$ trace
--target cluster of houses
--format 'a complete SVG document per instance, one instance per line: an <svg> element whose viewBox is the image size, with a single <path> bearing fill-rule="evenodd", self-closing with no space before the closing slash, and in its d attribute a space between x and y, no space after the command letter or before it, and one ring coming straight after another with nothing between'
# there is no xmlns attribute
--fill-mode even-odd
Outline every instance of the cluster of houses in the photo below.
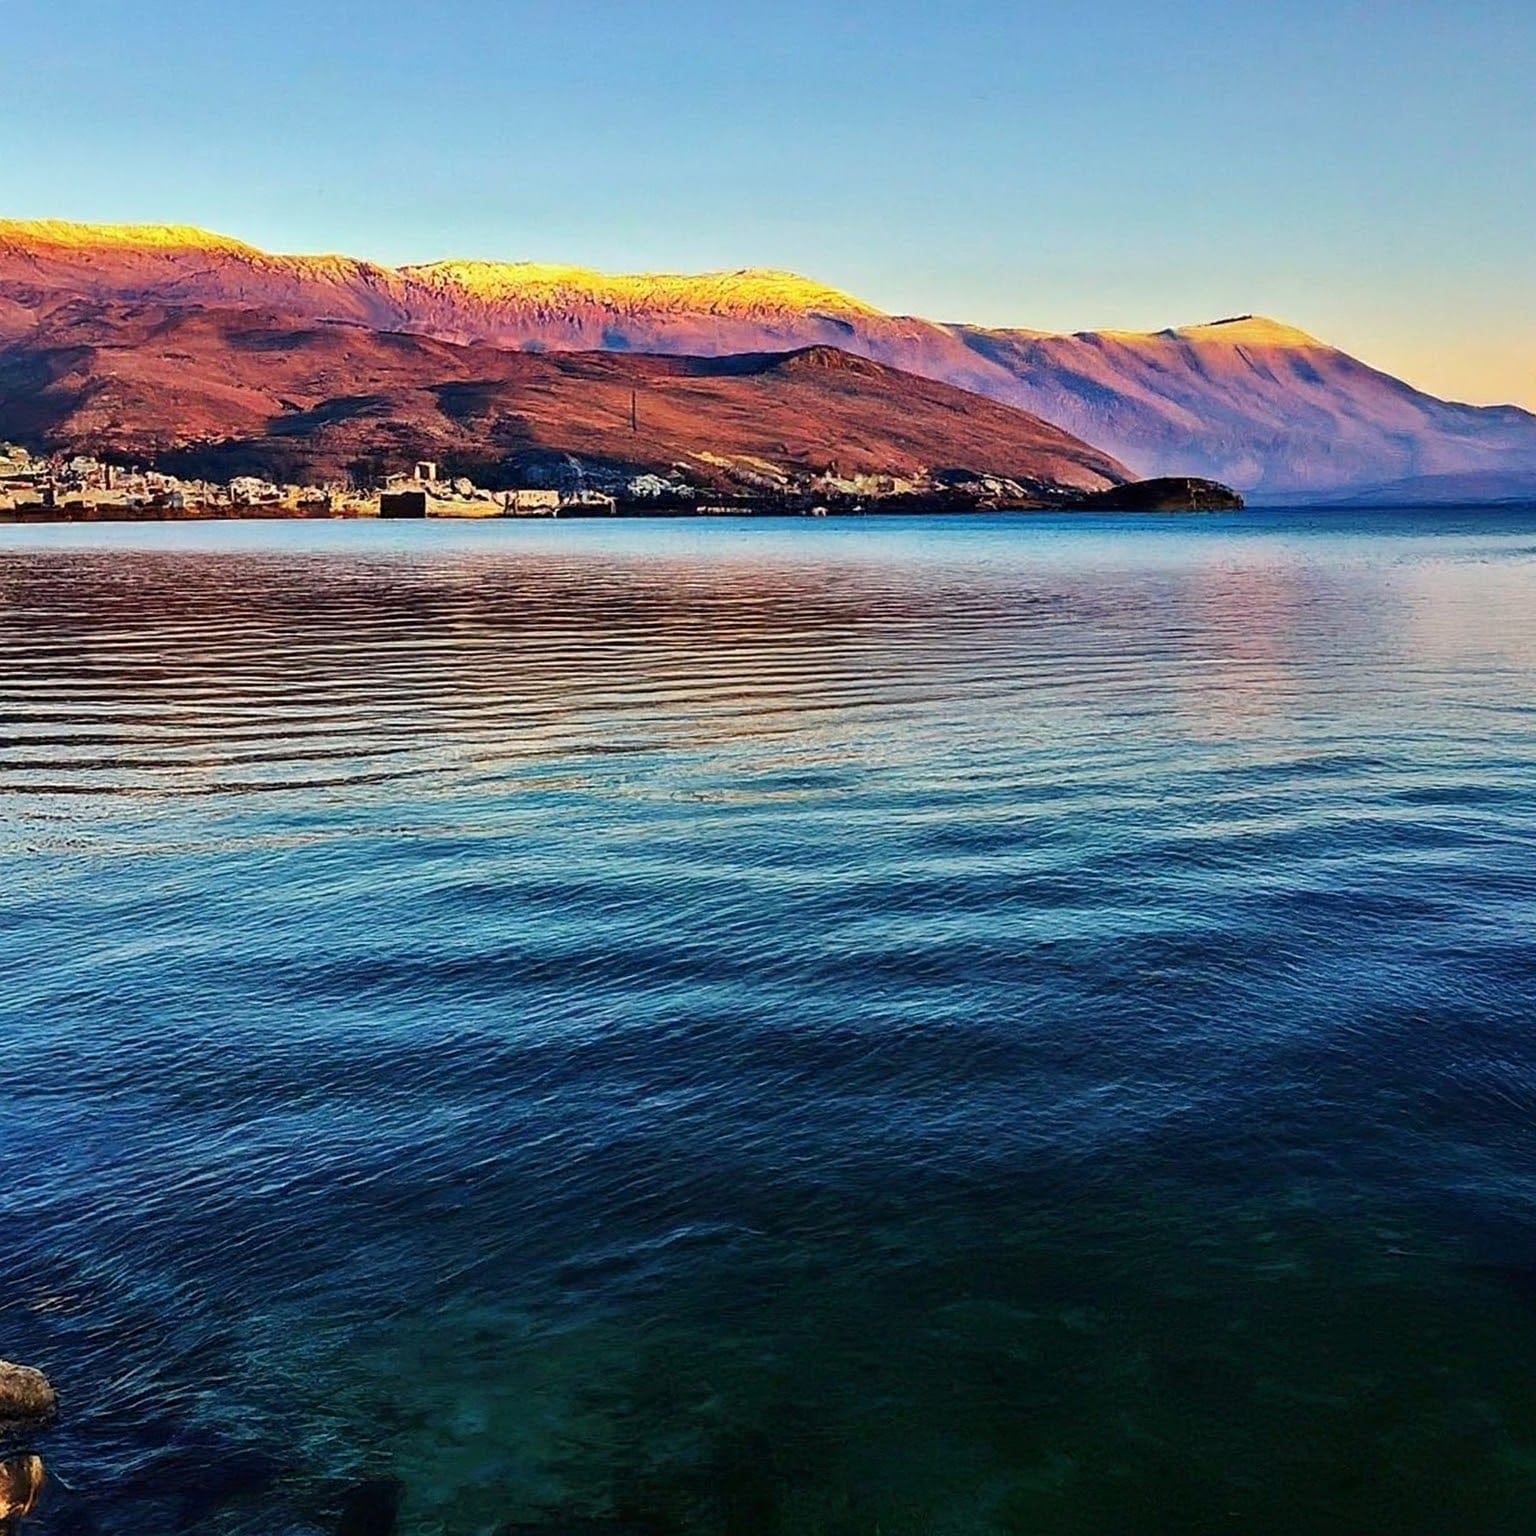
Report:
<svg viewBox="0 0 1536 1536"><path fill-rule="evenodd" d="M616 510L617 496L584 488L568 491L535 487L490 491L463 477L445 478L433 462L419 462L409 474L390 475L381 491L361 492L338 485L312 486L273 483L255 476L238 476L224 483L187 479L152 470L122 467L87 455L39 457L16 445L0 443L0 515L89 518L180 516L403 517L553 517L574 510L587 515ZM660 496L673 488L659 477L641 476L631 492L637 497Z"/></svg>
<svg viewBox="0 0 1536 1536"><path fill-rule="evenodd" d="M583 490L568 492L548 488L526 487L494 492L481 488L465 477L443 478L436 463L421 461L410 474L389 476L373 510L384 518L465 517L554 517L579 507L586 512L616 511L617 499L611 495Z"/></svg>
<svg viewBox="0 0 1536 1536"><path fill-rule="evenodd" d="M116 467L87 456L38 458L16 445L0 444L0 511L90 511L99 507L141 508L175 512L186 509L193 496L212 490L157 473Z"/></svg>
<svg viewBox="0 0 1536 1536"><path fill-rule="evenodd" d="M0 519L20 520L233 517L518 518L611 515L623 510L689 511L700 515L748 510L826 510L820 503L858 511L868 502L937 495L982 505L1015 504L1030 493L1014 482L990 476L944 475L922 480L891 475L841 474L833 466L818 474L799 476L771 464L701 454L700 459L740 490L717 499L701 491L681 465L670 474L603 475L567 456L558 474L547 471L541 478L561 483L489 490L468 478L443 475L435 462L417 462L409 473L390 474L378 489L364 491L340 485L277 484L255 476L238 476L224 483L182 478L155 470L121 467L89 455L41 457L0 442Z"/></svg>

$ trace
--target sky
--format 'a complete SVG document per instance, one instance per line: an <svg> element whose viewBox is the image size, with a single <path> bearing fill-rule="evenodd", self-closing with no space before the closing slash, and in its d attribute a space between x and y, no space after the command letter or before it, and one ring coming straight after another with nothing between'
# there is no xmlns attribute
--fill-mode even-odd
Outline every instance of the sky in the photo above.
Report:
<svg viewBox="0 0 1536 1536"><path fill-rule="evenodd" d="M1050 330L1153 329L1252 312L1274 315L1438 393L1483 403L1536 400L1536 0L940 0L735 0L60 0L0 0L0 216L197 224L283 252L339 251L395 264L454 256L568 262L618 271L770 267L801 271L898 313Z"/></svg>

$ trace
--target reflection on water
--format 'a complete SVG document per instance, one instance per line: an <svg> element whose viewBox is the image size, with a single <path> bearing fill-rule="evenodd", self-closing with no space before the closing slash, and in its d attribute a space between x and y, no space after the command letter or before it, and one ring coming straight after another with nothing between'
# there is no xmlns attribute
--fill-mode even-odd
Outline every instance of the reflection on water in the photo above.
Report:
<svg viewBox="0 0 1536 1536"><path fill-rule="evenodd" d="M0 546L0 1022L7 1072L0 1351L50 1368L67 1415L44 1449L59 1474L28 1531L964 1533L1512 1531L1536 1528L1536 1049L1530 1037L1536 892L1536 517L1455 523L1007 519L889 524L8 529Z"/></svg>

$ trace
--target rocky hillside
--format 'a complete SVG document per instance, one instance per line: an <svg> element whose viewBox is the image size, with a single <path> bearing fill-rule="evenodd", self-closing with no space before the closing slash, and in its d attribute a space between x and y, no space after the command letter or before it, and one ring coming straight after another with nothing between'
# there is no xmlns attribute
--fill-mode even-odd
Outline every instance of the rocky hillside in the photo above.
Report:
<svg viewBox="0 0 1536 1536"><path fill-rule="evenodd" d="M200 474L260 473L287 480L329 480L370 459L398 469L421 457L476 471L511 459L571 456L618 473L685 471L694 482L735 488L768 486L831 472L843 479L1000 476L1042 488L1095 490L1130 477L1115 459L1022 411L828 347L712 358L516 351L453 343L351 323L315 323L260 309L74 300L53 307L21 334L0 339L0 434L36 446L150 459Z"/></svg>
<svg viewBox="0 0 1536 1536"><path fill-rule="evenodd" d="M233 240L181 228L124 228L0 222L0 334L17 337L71 301L261 309L290 323L335 320L466 344L544 351L595 350L712 356L828 345L1025 409L1100 447L1140 475L1209 475L1266 498L1339 496L1388 482L1461 475L1493 476L1502 484L1536 484L1536 416L1514 408L1477 408L1440 401L1295 330L1255 317L1151 334L1002 331L895 317L809 280L774 271L611 277L577 268L457 261L394 269L344 257L275 257Z"/></svg>

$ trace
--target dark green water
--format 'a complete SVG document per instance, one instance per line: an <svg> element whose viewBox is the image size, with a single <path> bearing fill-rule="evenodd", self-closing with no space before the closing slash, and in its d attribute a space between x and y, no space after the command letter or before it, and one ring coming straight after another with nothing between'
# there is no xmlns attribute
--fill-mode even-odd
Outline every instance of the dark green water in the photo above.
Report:
<svg viewBox="0 0 1536 1536"><path fill-rule="evenodd" d="M0 1355L45 1365L66 1397L65 1421L40 1446L58 1478L29 1532L551 1536L1298 1533L1524 1536L1536 1519L1536 513L1456 515L415 527L326 525L0 530L0 1216Z"/></svg>

